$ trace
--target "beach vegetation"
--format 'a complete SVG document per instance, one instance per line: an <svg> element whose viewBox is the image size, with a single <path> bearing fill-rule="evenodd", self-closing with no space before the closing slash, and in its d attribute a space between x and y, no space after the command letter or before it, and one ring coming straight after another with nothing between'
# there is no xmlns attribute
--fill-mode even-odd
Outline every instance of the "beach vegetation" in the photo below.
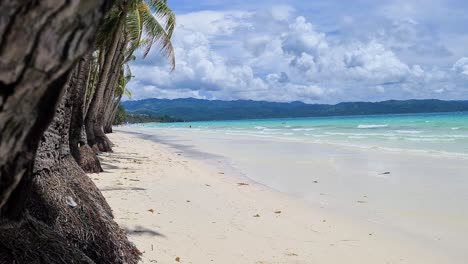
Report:
<svg viewBox="0 0 468 264"><path fill-rule="evenodd" d="M0 123L0 263L138 263L141 254L127 238L125 233L113 219L112 211L99 190L85 172L95 173L103 171L96 154L112 150L112 142L105 136L105 132L111 132L122 98L130 95L127 85L132 76L128 66L138 53L144 58L149 56L152 47L158 47L173 69L175 65L174 51L170 40L175 28L175 15L164 0L120 0L72 1L39 0L25 6L20 0L0 2L1 17L0 22Z"/></svg>

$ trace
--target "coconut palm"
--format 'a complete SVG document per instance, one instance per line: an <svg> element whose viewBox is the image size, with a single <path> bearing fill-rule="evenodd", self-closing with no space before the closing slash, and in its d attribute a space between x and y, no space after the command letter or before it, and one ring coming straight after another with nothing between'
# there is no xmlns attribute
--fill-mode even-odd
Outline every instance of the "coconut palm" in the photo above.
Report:
<svg viewBox="0 0 468 264"><path fill-rule="evenodd" d="M64 99L72 95L66 86L71 71L78 60L91 50L97 29L104 14L112 4L112 0L78 1L61 1L59 5L56 1L48 0L27 2L16 0L0 1L0 34L3 38L0 42L0 212L0 263L124 263L122 256L128 255L123 251L117 251L122 244L131 245L117 240L113 251L102 251L109 243L109 237L118 230L115 222L106 229L89 229L89 220L97 216L102 223L113 221L111 217L101 214L104 205L89 207L80 203L80 211L64 206L62 191L76 198L76 194L68 184L65 188L62 182L74 179L75 174L71 173L67 162L74 164L72 158L63 159L69 155L66 148L67 122L72 104L60 103L63 94L67 94ZM72 223L68 215L57 217L63 210L74 214L78 224L65 228L58 223ZM82 240L72 239L67 235L73 232L95 241L93 245ZM88 196L88 188L79 199L90 202L94 197ZM45 184L49 182L50 189L38 188L36 184ZM62 108L54 115L58 105L68 107ZM95 239L102 234L108 235L103 239ZM61 178L60 183L49 179ZM126 263L136 263L138 255L133 262L125 260ZM90 179L81 171L84 180ZM54 125L47 127L54 118ZM38 214L46 218L39 219ZM82 227L86 221L86 230ZM120 257L122 261L115 261ZM123 239L124 233L120 232Z"/></svg>
<svg viewBox="0 0 468 264"><path fill-rule="evenodd" d="M113 101L118 80L119 80L121 65L129 61L133 55L134 51L140 48L144 49L143 53L143 57L147 56L152 47L156 44L161 47L161 53L165 56L169 58L173 69L175 65L174 51L170 39L175 27L175 15L163 0L130 0L132 1L120 0L109 13L104 24L102 26L96 44L99 50L99 77L86 119L86 131L88 138L88 142L90 146L99 148L100 151L111 151L110 143L103 131L103 124L106 110Z"/></svg>
<svg viewBox="0 0 468 264"><path fill-rule="evenodd" d="M117 84L114 89L113 96L109 98L110 100L106 108L104 119L104 130L107 134L112 132L112 127L113 121L117 112L121 100L124 95L131 99L131 93L127 86L129 82L133 77L128 62L122 66L119 79Z"/></svg>

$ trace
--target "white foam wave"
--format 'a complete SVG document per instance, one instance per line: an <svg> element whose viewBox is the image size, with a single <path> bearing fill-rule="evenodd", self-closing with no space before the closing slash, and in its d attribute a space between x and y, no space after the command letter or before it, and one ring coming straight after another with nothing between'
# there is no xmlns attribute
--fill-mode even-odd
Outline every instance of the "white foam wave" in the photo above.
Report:
<svg viewBox="0 0 468 264"><path fill-rule="evenodd" d="M412 141L417 141L434 142L442 142L440 141L447 142L454 141L454 139L450 139L436 138L405 138L405 140Z"/></svg>
<svg viewBox="0 0 468 264"><path fill-rule="evenodd" d="M385 137L390 136L395 136L394 134L390 133L353 133L335 132L326 132L323 134L330 135L335 136L333 135L340 136L376 136L381 136Z"/></svg>
<svg viewBox="0 0 468 264"><path fill-rule="evenodd" d="M368 137L360 136L348 136L349 139L365 139Z"/></svg>
<svg viewBox="0 0 468 264"><path fill-rule="evenodd" d="M395 132L402 134L419 134L423 132L424 131L412 130L396 130Z"/></svg>
<svg viewBox="0 0 468 264"><path fill-rule="evenodd" d="M292 131L312 131L317 129L315 128L294 128L296 129L292 129Z"/></svg>
<svg viewBox="0 0 468 264"><path fill-rule="evenodd" d="M359 129L364 129L377 128L388 127L388 124L361 124L356 127Z"/></svg>
<svg viewBox="0 0 468 264"><path fill-rule="evenodd" d="M266 129L266 127L260 126L255 126L254 128L259 130Z"/></svg>
<svg viewBox="0 0 468 264"><path fill-rule="evenodd" d="M421 135L417 137L428 138L468 138L468 135L424 135L426 136Z"/></svg>
<svg viewBox="0 0 468 264"><path fill-rule="evenodd" d="M459 130L461 128L457 127L452 127L451 130Z"/></svg>

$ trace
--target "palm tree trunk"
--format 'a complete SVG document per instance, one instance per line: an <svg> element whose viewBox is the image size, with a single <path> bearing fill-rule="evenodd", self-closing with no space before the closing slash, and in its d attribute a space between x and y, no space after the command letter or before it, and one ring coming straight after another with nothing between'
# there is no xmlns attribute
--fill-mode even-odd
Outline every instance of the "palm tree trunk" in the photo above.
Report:
<svg viewBox="0 0 468 264"><path fill-rule="evenodd" d="M115 117L117 113L123 94L121 95L120 95L114 103L112 111L110 115L110 117L108 121L108 127L109 125L112 129L112 125L114 124Z"/></svg>
<svg viewBox="0 0 468 264"><path fill-rule="evenodd" d="M90 258L97 263L137 263L139 256L138 251L127 239L125 234L112 219L112 211L99 190L92 181L78 165L70 153L70 141L69 134L73 111L75 90L81 90L76 81L79 74L74 74L68 83L63 100L56 112L54 119L42 138L36 158L32 180L31 195L27 201L27 209L32 217L39 220L64 237L71 244L75 244ZM83 221L86 221L86 225L82 225ZM71 206L70 202L77 204Z"/></svg>
<svg viewBox="0 0 468 264"><path fill-rule="evenodd" d="M109 74L108 82L103 96L98 114L94 132L95 132L96 144L99 150L103 152L112 152L112 143L105 134L104 129L105 119L105 115L108 104L111 99L112 101L113 94L118 76L120 72L121 67L124 57L124 50L126 46L126 42L125 38L123 38L115 55L116 55L112 62L112 66L111 70Z"/></svg>
<svg viewBox="0 0 468 264"><path fill-rule="evenodd" d="M90 66L90 74L86 87L86 95L84 115L84 119L86 120L87 114L89 110L90 105L95 93L96 82L97 82L99 70L98 62L93 60Z"/></svg>
<svg viewBox="0 0 468 264"><path fill-rule="evenodd" d="M112 133L112 126L108 127L108 121L110 117L110 112L112 111L115 98L115 93L118 88L118 83L122 73L122 65L124 57L122 52L115 67L114 68L114 72L110 86L112 88L107 98L106 103L102 112L103 114L102 119L102 123L104 130L105 133ZM118 65L119 67L116 66Z"/></svg>
<svg viewBox="0 0 468 264"><path fill-rule="evenodd" d="M90 49L99 22L112 1L108 0L93 1L83 6L81 2L71 1L44 0L31 2L27 5L22 1L0 1L0 75L0 215L5 217L16 218L22 210L22 203L28 183L33 166L33 162L40 138L52 119L63 88L68 78L68 74L75 61Z"/></svg>
<svg viewBox="0 0 468 264"><path fill-rule="evenodd" d="M34 162L38 147L44 132L53 118L69 74L76 60L85 54L91 47L97 27L113 0L81 1L49 0L34 1L0 1L0 155L0 263L94 263L79 248L68 241L61 234L31 217L23 210L31 194ZM42 170L44 177L48 175L48 171ZM54 158L45 156L45 160Z"/></svg>
<svg viewBox="0 0 468 264"><path fill-rule="evenodd" d="M108 83L109 73L112 67L112 61L116 54L118 46L122 37L122 31L124 27L125 14L121 14L118 24L116 28L109 48L106 53L105 60L102 68L99 74L99 80L85 121L88 144L97 151L99 151L96 140L105 137L104 133L98 122L99 112L106 87Z"/></svg>
<svg viewBox="0 0 468 264"><path fill-rule="evenodd" d="M69 145L71 154L83 170L90 173L97 173L103 171L99 160L96 155L91 149L87 143L86 137L86 133L83 133L84 129L84 114L86 91L86 84L89 78L92 54L86 54L75 68L69 83L72 101L71 99L72 108L70 128L69 132L70 136Z"/></svg>
<svg viewBox="0 0 468 264"><path fill-rule="evenodd" d="M113 110L113 105L115 98L116 87L114 87L111 94L108 99L104 113L103 122L104 131L107 135L107 133L112 133L112 126L109 127L108 124L112 110ZM118 79L120 75L119 73L117 77L116 75L116 79Z"/></svg>

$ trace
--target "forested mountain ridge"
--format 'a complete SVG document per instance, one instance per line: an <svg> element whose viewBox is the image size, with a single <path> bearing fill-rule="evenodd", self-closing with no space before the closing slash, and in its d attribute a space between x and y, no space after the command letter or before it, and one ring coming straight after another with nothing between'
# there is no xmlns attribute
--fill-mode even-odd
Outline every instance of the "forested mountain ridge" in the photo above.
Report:
<svg viewBox="0 0 468 264"><path fill-rule="evenodd" d="M214 100L207 100L190 98L178 99L157 99L154 98L135 101L126 101L121 103L129 113L133 113L173 117L188 121L211 120L259 119L262 118L283 118L357 115L396 114L416 113L449 112L468 111L468 101L445 101L432 99L422 100L393 100L378 102L344 102L333 105L321 104L308 104L301 102L295 102L285 103L261 101L243 100L228 101Z"/></svg>

